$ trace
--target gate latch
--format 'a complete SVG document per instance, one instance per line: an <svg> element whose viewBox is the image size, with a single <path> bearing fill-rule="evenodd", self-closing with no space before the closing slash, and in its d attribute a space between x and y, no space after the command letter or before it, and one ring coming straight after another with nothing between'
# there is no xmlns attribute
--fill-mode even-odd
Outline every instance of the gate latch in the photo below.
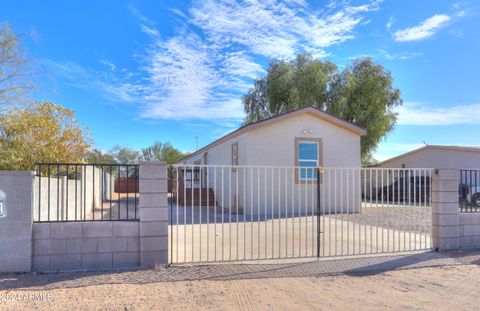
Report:
<svg viewBox="0 0 480 311"><path fill-rule="evenodd" d="M0 191L0 218L2 218L6 217L6 209L5 202L6 196L4 192Z"/></svg>

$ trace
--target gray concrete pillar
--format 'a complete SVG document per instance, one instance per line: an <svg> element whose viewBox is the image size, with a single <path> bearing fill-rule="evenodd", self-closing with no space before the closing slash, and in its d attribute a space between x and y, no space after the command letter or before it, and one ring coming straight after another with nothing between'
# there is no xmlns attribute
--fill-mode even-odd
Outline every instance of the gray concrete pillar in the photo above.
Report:
<svg viewBox="0 0 480 311"><path fill-rule="evenodd" d="M33 186L33 172L29 171L0 171L0 186L1 200L0 204L3 204L2 214L0 216L0 272L27 272L31 271L32 261L32 222Z"/></svg>
<svg viewBox="0 0 480 311"><path fill-rule="evenodd" d="M165 162L140 162L139 188L140 232L140 252L141 266L151 268L161 266L166 266L168 263L168 226L169 222L168 213L167 166Z"/></svg>
<svg viewBox="0 0 480 311"><path fill-rule="evenodd" d="M457 249L460 247L459 209L459 170L445 169L435 169L432 178L432 227L433 249L441 251Z"/></svg>

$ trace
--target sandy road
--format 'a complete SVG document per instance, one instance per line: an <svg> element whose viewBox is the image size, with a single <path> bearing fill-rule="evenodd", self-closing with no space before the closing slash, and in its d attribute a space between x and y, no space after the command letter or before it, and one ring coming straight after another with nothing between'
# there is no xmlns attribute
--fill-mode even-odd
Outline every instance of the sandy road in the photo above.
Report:
<svg viewBox="0 0 480 311"><path fill-rule="evenodd" d="M43 275L24 274L20 275L0 275L0 310L62 310L66 309L75 310L353 310L479 310L480 286L480 252L464 254L460 253L450 254L428 253L397 256L296 263L241 265L192 266L174 267L163 271L147 270L95 273L63 273ZM41 301L5 299L6 294L43 294L47 299Z"/></svg>

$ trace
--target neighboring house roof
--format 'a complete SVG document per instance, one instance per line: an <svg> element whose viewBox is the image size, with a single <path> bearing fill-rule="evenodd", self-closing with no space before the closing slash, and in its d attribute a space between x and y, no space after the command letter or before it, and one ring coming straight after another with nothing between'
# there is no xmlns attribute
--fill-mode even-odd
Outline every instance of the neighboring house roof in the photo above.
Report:
<svg viewBox="0 0 480 311"><path fill-rule="evenodd" d="M307 113L340 127L352 132L360 136L364 136L368 133L365 129L351 122L346 121L316 108L309 106L275 116L259 121L248 124L220 138L178 161L177 163L196 156L222 143L238 136L249 131L263 127L295 116Z"/></svg>
<svg viewBox="0 0 480 311"><path fill-rule="evenodd" d="M382 165L401 158L429 149L429 150L450 151L476 152L480 152L480 147L457 146L456 146L434 145L425 145L425 146L400 155L394 157L375 164L369 166L372 167L380 166Z"/></svg>

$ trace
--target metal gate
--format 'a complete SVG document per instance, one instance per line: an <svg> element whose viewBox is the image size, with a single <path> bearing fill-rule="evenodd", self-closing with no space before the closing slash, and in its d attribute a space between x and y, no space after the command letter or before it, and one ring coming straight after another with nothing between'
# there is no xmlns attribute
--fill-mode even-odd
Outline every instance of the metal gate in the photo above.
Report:
<svg viewBox="0 0 480 311"><path fill-rule="evenodd" d="M170 205L169 258L171 264L318 257L346 256L426 250L431 249L431 169L328 168L310 167L203 165L182 165L170 167L169 201Z"/></svg>

